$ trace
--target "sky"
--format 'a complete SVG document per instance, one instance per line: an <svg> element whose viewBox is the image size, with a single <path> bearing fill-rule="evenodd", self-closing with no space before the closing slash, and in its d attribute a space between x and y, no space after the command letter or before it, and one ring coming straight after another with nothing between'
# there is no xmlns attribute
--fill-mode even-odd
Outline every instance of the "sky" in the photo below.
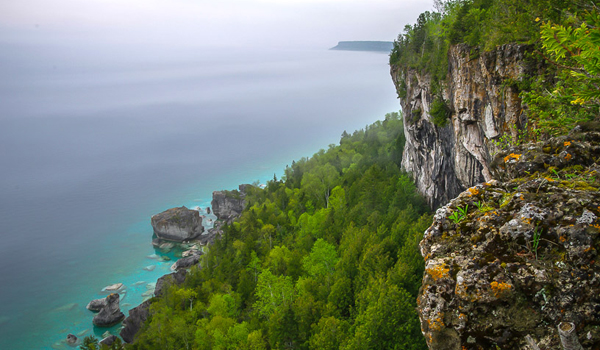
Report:
<svg viewBox="0 0 600 350"><path fill-rule="evenodd" d="M394 40L407 23L413 23L421 12L432 9L433 1L410 0L170 0L1 0L0 5L0 44L59 45L88 45L141 47L151 45L158 48L171 49L195 47L248 47L259 45L274 47L330 47L342 40Z"/></svg>

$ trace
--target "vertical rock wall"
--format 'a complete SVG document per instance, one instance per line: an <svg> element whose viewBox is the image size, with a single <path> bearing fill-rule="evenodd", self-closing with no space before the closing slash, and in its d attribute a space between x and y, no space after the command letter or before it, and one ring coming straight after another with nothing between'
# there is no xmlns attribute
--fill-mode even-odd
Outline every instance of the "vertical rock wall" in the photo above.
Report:
<svg viewBox="0 0 600 350"><path fill-rule="evenodd" d="M433 101L429 76L420 74L415 69L406 69L396 66L391 66L391 73L398 92L406 90L406 97L401 100L404 121L406 141L402 165L404 169L413 174L418 189L427 199L430 206L436 208L447 202L469 187L491 179L489 167L491 154L497 152L491 140L497 139L507 132L515 139L519 130L527 122L517 92L507 81L518 81L523 74L531 74L530 69L525 63L525 55L529 48L523 45L502 45L494 51L484 53L476 57L471 57L470 47L463 45L457 45L450 48L448 55L448 73L446 87L442 94L452 110L451 119L446 127L439 127L434 124L429 113L430 105Z"/></svg>

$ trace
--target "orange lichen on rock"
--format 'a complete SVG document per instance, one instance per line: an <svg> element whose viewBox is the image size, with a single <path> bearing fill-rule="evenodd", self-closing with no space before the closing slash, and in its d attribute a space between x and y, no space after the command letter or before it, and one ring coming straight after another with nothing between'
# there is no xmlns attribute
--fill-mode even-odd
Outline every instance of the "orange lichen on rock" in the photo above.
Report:
<svg viewBox="0 0 600 350"><path fill-rule="evenodd" d="M472 187L467 190L470 192L469 196L479 195L478 194L480 193L479 189L475 188L476 187Z"/></svg>
<svg viewBox="0 0 600 350"><path fill-rule="evenodd" d="M507 283L494 281L490 283L491 288L497 298L499 298L504 295L511 290L512 287L513 286Z"/></svg>
<svg viewBox="0 0 600 350"><path fill-rule="evenodd" d="M446 277L448 276L449 268L447 268L445 263L443 263L432 267L428 267L426 270L429 275L435 280Z"/></svg>
<svg viewBox="0 0 600 350"><path fill-rule="evenodd" d="M436 317L432 319L428 319L427 321L429 328L430 329L434 331L439 331L445 327L445 325L443 321L443 313L438 313Z"/></svg>
<svg viewBox="0 0 600 350"><path fill-rule="evenodd" d="M519 160L522 155L520 154L510 153L512 154L510 154L504 158L504 162L506 163L507 162L511 159Z"/></svg>

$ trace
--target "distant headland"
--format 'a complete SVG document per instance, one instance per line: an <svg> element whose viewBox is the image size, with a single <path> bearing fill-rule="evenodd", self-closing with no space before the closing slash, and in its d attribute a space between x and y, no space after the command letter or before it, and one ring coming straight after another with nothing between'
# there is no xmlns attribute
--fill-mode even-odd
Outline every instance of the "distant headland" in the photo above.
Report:
<svg viewBox="0 0 600 350"><path fill-rule="evenodd" d="M362 51L368 51L383 52L388 53L392 50L393 46L393 42L389 41L341 41L334 47L330 48L330 50L339 50Z"/></svg>

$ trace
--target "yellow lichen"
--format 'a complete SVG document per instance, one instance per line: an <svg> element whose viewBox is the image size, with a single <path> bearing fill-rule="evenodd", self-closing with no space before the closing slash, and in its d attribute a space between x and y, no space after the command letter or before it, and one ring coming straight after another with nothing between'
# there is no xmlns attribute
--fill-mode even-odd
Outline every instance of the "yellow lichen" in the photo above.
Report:
<svg viewBox="0 0 600 350"><path fill-rule="evenodd" d="M434 281L448 276L449 268L447 268L445 263L443 263L426 269L428 274L434 279Z"/></svg>
<svg viewBox="0 0 600 350"><path fill-rule="evenodd" d="M513 286L507 283L494 281L490 283L491 288L494 293L495 297L499 298L511 290L512 287Z"/></svg>
<svg viewBox="0 0 600 350"><path fill-rule="evenodd" d="M445 325L443 321L443 313L438 313L436 317L432 319L428 319L427 322L430 329L434 331L440 331Z"/></svg>
<svg viewBox="0 0 600 350"><path fill-rule="evenodd" d="M565 141L564 144L565 148L566 146L570 146L571 144L571 142L569 141Z"/></svg>
<svg viewBox="0 0 600 350"><path fill-rule="evenodd" d="M510 154L504 158L504 162L506 163L507 162L511 159L519 160L522 155L520 154L516 154L512 153Z"/></svg>
<svg viewBox="0 0 600 350"><path fill-rule="evenodd" d="M472 187L467 190L470 192L469 196L479 195L478 194L480 193L479 189L475 188L476 187Z"/></svg>

